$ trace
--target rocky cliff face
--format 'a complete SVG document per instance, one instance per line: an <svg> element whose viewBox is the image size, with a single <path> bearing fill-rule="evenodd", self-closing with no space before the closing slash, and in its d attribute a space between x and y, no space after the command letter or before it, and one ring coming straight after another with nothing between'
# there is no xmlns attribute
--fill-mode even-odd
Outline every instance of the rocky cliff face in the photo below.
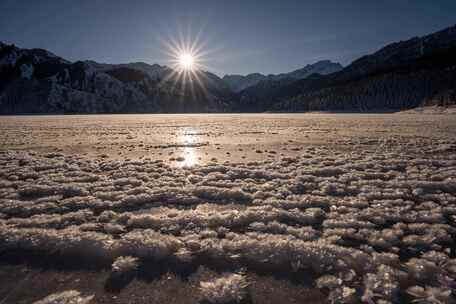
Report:
<svg viewBox="0 0 456 304"><path fill-rule="evenodd" d="M241 91L238 98L238 111L355 111L400 110L428 104L441 104L445 105L454 104L453 93L456 87L456 30L456 26L436 33L419 38L413 38L406 41L390 44L373 54L360 58L339 72L321 76L315 75L290 83L278 83L270 84L266 87L259 84Z"/></svg>
<svg viewBox="0 0 456 304"><path fill-rule="evenodd" d="M103 64L90 61L72 63L44 50L36 49L28 50L1 44L0 49L0 114L25 113L126 113L167 112L222 112L231 109L230 103L233 99L231 92L217 76L206 72L197 72L201 82L194 81L191 85L184 75L166 67L141 63L136 63L115 65Z"/></svg>

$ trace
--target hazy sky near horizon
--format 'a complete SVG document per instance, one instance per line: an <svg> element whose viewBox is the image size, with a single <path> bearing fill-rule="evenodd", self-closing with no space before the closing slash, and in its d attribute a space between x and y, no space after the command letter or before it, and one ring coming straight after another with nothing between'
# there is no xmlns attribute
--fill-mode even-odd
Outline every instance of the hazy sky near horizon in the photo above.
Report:
<svg viewBox="0 0 456 304"><path fill-rule="evenodd" d="M118 0L44 0L36 1L14 0L0 0L0 41L11 43L24 48L44 48L71 61L82 60L92 60L108 63L121 63L139 61L150 63L168 64L170 59L165 46L171 41L198 41L204 53L203 62L207 69L221 76L225 74L272 73L287 72L322 59L329 59L346 65L362 55L372 52L389 43L433 32L456 24L456 0L383 0L379 1L363 0L323 1L303 0L258 1L250 0L188 0L184 1L170 0L163 1L141 0L124 1Z"/></svg>

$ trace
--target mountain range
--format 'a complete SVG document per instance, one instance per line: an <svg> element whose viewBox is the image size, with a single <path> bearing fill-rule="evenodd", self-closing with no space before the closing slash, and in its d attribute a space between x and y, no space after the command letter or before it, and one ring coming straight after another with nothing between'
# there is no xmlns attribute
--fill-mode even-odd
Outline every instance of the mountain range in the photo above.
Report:
<svg viewBox="0 0 456 304"><path fill-rule="evenodd" d="M90 61L71 62L43 49L23 49L0 42L0 114L47 113L151 113L186 112L252 112L275 111L291 112L312 111L394 111L426 105L456 105L456 25L432 34L390 44L374 53L361 57L345 67L326 59L291 72L274 75L250 74L245 76L237 75L227 75L222 78L207 71L195 71L198 77L189 77L189 72L178 72L169 67L156 64L151 65L141 62L122 64L107 64Z"/></svg>
<svg viewBox="0 0 456 304"><path fill-rule="evenodd" d="M239 75L225 75L222 79L232 91L239 92L247 88L258 84L263 81L271 81L292 82L296 80L303 79L313 74L327 75L339 71L343 69L343 66L339 63L334 63L329 60L324 60L308 65L300 69L287 73L265 75L258 73L249 74L245 76Z"/></svg>
<svg viewBox="0 0 456 304"><path fill-rule="evenodd" d="M394 111L429 105L451 105L456 104L456 41L456 25L438 32L428 35L390 44L374 53L361 57L340 71L326 75L311 75L307 78L288 83L281 83L275 82L265 83L261 82L240 92L237 98L237 110L245 112L278 111L294 112L311 111L343 111L358 112L381 111Z"/></svg>

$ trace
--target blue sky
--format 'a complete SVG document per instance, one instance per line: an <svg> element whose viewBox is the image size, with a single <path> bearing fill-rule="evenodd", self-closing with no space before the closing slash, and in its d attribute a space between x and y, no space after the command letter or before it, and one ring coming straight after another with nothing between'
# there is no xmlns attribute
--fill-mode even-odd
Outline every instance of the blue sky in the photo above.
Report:
<svg viewBox="0 0 456 304"><path fill-rule="evenodd" d="M390 0L375 1L363 0L325 1L295 0L268 1L238 0L225 1L217 0L183 1L171 0L163 1L71 0L41 1L0 0L0 40L25 48L42 47L72 61L89 59L109 63L140 62L166 64L171 57L166 52L166 42L183 40L196 41L198 36L204 55L204 65L217 74L277 73L293 70L322 59L337 61L345 65L362 55L374 51L388 43L407 39L414 36L427 34L456 24L456 1Z"/></svg>

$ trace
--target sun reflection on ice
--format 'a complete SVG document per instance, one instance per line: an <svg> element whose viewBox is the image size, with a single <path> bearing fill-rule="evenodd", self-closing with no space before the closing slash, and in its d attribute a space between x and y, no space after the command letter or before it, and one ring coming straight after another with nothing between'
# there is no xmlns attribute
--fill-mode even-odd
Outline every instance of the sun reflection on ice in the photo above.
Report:
<svg viewBox="0 0 456 304"><path fill-rule="evenodd" d="M197 132L192 128L184 128L181 132L177 138L177 143L183 147L179 154L179 158L177 158L181 160L175 164L179 167L188 167L196 165L199 161L198 157L198 153L196 144L198 144L199 140L199 136Z"/></svg>

